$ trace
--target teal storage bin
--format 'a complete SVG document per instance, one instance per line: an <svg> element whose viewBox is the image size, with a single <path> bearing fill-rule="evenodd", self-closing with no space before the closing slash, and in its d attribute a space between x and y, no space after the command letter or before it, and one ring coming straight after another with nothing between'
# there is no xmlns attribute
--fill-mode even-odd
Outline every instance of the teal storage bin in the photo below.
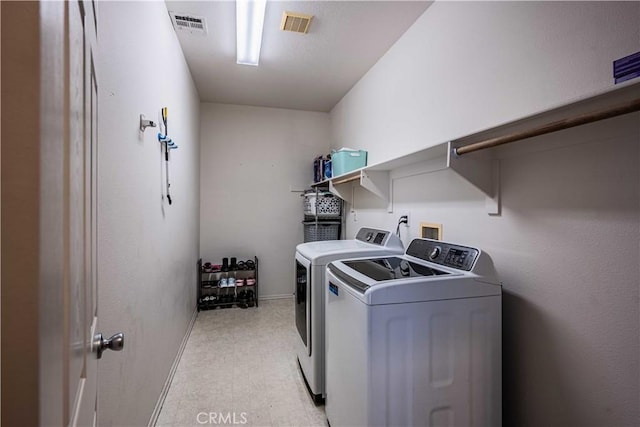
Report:
<svg viewBox="0 0 640 427"><path fill-rule="evenodd" d="M367 151L363 150L346 150L334 151L331 156L332 170L332 176L335 177L363 167L367 165Z"/></svg>

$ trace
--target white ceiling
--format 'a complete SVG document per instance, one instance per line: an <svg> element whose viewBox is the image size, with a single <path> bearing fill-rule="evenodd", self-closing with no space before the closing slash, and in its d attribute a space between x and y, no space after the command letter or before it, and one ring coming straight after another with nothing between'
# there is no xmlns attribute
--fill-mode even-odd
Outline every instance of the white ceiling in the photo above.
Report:
<svg viewBox="0 0 640 427"><path fill-rule="evenodd" d="M235 1L165 1L169 11L199 16L206 19L209 33L205 36L177 30L179 40L199 93L201 101L319 111L329 111L415 21L432 2L423 1L268 1L267 5L259 67L236 65L235 30ZM279 29L284 10L314 15L308 34L285 32Z"/></svg>

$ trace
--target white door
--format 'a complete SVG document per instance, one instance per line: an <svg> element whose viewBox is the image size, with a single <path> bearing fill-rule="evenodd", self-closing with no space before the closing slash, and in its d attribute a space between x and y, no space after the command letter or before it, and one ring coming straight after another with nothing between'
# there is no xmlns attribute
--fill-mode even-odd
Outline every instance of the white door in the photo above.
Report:
<svg viewBox="0 0 640 427"><path fill-rule="evenodd" d="M93 59L95 44L95 24L93 4L89 2L71 1L67 3L68 53L69 139L67 181L68 206L69 238L68 258L69 272L69 358L68 363L69 379L70 425L95 425L97 417L97 357L92 345L92 338L96 332L97 318L95 299L96 278L95 273L95 225L96 215L94 202L95 194L95 182L94 159L96 146L94 132L94 104L96 79L93 67Z"/></svg>
<svg viewBox="0 0 640 427"><path fill-rule="evenodd" d="M3 104L11 114L3 115L3 137L10 136L7 150L3 147L2 253L3 338L11 337L11 347L3 340L2 380L9 393L3 393L2 421L9 425L95 425L99 421L96 404L98 349L95 338L97 327L97 199L97 97L99 80L96 68L98 12L94 9L98 4L90 0L6 2L1 3L3 31L13 39L3 45ZM99 341L112 349L121 348L122 339Z"/></svg>
<svg viewBox="0 0 640 427"><path fill-rule="evenodd" d="M98 80L96 72L98 5L95 1L72 0L64 3L64 61L66 65L64 74L64 111L63 116L65 156L63 175L64 265L65 272L63 298L66 303L63 312L67 320L63 331L65 350L62 362L65 381L63 381L63 423L74 426L98 425L97 400L97 364L103 348L121 349L123 345L122 336L111 341L99 339L97 304L97 168Z"/></svg>

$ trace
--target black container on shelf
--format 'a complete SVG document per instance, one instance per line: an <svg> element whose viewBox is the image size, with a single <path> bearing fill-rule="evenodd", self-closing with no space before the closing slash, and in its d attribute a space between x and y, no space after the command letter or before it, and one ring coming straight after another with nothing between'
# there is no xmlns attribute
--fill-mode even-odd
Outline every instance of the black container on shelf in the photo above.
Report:
<svg viewBox="0 0 640 427"><path fill-rule="evenodd" d="M341 239L343 207L343 200L332 193L322 184L304 191L303 195L303 208L304 220L302 221L303 229L304 243L328 240L337 240Z"/></svg>
<svg viewBox="0 0 640 427"><path fill-rule="evenodd" d="M311 242L329 240L338 240L340 236L341 221L303 221L304 233L304 243Z"/></svg>

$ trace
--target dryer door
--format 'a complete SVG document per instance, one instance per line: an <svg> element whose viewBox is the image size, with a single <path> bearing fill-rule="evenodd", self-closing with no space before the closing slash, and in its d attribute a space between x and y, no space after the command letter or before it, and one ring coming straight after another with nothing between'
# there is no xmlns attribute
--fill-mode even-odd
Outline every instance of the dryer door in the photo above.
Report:
<svg viewBox="0 0 640 427"><path fill-rule="evenodd" d="M295 297L295 317L297 330L306 348L309 356L311 354L311 299L312 295L310 287L310 262L299 254L296 255Z"/></svg>

